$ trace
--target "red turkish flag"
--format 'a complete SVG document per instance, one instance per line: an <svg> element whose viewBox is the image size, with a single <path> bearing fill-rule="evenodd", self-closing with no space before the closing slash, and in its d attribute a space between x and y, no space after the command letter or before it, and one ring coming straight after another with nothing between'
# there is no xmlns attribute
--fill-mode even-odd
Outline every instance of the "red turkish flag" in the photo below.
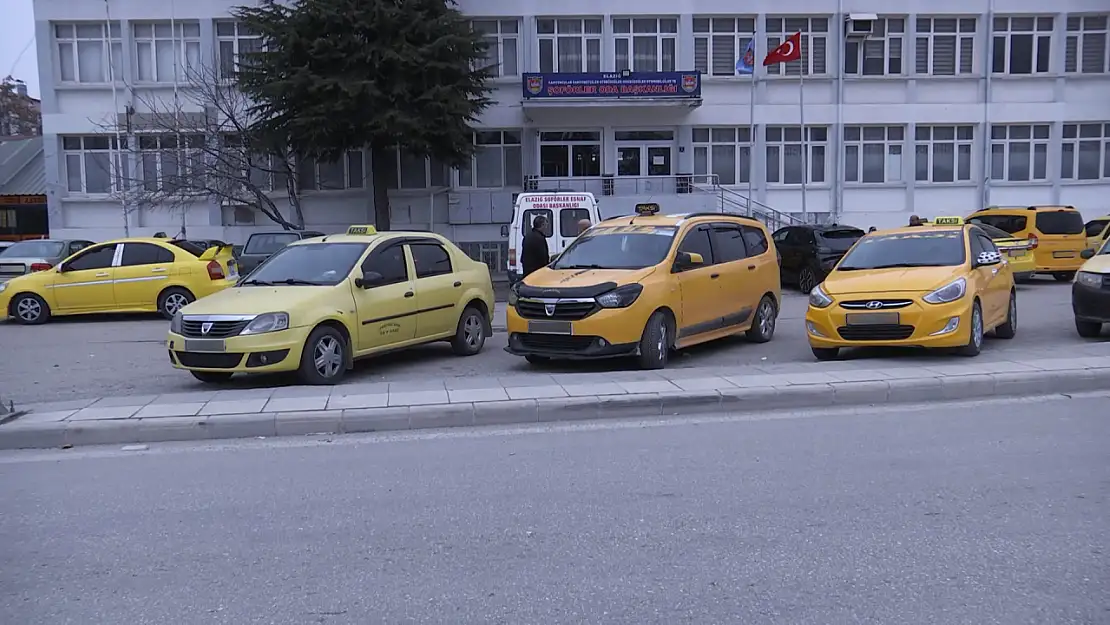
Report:
<svg viewBox="0 0 1110 625"><path fill-rule="evenodd" d="M765 66L797 60L801 59L800 31L789 37L780 45L768 53L763 62L763 66Z"/></svg>

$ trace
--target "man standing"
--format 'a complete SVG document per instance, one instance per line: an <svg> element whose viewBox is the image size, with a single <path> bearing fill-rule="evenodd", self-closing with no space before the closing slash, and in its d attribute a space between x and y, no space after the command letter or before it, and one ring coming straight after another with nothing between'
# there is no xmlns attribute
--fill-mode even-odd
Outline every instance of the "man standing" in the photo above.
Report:
<svg viewBox="0 0 1110 625"><path fill-rule="evenodd" d="M578 234L579 236L587 230L592 226L592 224L589 219L583 219L578 221Z"/></svg>
<svg viewBox="0 0 1110 625"><path fill-rule="evenodd" d="M523 238L521 263L524 277L551 263L548 249L547 238L544 233L547 223L545 216L541 215L535 218L531 229Z"/></svg>

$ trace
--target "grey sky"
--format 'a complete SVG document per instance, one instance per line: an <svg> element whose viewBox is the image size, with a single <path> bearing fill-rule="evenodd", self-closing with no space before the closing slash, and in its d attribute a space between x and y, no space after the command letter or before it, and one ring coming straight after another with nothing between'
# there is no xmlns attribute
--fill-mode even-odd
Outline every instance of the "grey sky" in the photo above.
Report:
<svg viewBox="0 0 1110 625"><path fill-rule="evenodd" d="M33 0L6 0L5 5L4 18L6 35L0 38L0 78L10 73L14 78L21 79L27 84L30 96L39 97L40 92L36 48L32 40L34 35Z"/></svg>

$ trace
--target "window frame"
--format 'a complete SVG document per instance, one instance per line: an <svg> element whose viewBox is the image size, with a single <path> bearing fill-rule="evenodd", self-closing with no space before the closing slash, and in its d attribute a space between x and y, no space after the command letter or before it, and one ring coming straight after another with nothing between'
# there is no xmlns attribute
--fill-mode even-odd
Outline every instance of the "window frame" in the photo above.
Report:
<svg viewBox="0 0 1110 625"><path fill-rule="evenodd" d="M679 48L678 16L624 15L611 16L614 71L619 72L626 70L634 72L676 72L677 68ZM652 42L654 59L650 66L637 66L636 43ZM654 22L653 31L637 30L637 22L642 26L647 22ZM622 54L627 62L626 66L622 66L621 58ZM670 58L667 63L668 46ZM621 52L622 43L625 50Z"/></svg>
<svg viewBox="0 0 1110 625"><path fill-rule="evenodd" d="M918 16L915 23L914 72L917 76L972 76L981 74L976 62L976 41L979 19L975 16L954 16L937 15L933 16ZM938 53L938 43L946 43L951 39L951 61L952 71L938 71L938 57L944 55L943 51ZM951 21L951 31L947 28Z"/></svg>
<svg viewBox="0 0 1110 625"><path fill-rule="evenodd" d="M906 128L899 125L847 125L843 127L844 163L843 172L844 182L853 184L868 185L900 184L904 183ZM868 147L881 146L883 156L881 180L868 179L873 177L868 175ZM855 163L855 179L850 178L849 163ZM879 139L873 134L876 129L882 130L883 138ZM897 157L897 167L892 167L892 157ZM893 169L895 177L890 176ZM867 137L871 130L872 137ZM855 156L850 155L854 150Z"/></svg>
<svg viewBox="0 0 1110 625"><path fill-rule="evenodd" d="M473 129L471 136L474 152L468 159L468 165L455 168L457 188L474 189L522 189L524 185L523 144L523 130L518 128L514 129L483 129ZM486 150L499 152L499 184L489 185L479 184L481 167L479 157ZM510 171L517 176L511 179ZM496 134L497 142L483 142L494 140Z"/></svg>
<svg viewBox="0 0 1110 625"><path fill-rule="evenodd" d="M162 264L173 263L176 259L173 252L165 248L153 243L143 242L127 242L122 244L123 249L120 255L119 267L135 267ZM152 262L147 262L132 264L126 264L128 249L141 250L145 248L151 248L157 250L159 255L164 256L168 255L168 260L156 260Z"/></svg>
<svg viewBox="0 0 1110 625"><path fill-rule="evenodd" d="M991 182L1044 182L1048 180L1048 155L1051 133L1050 124L991 124L990 150L991 168L988 174ZM1016 153L1015 147L1027 146L1027 151L1024 156L1027 177L1014 176L1013 163L1022 156ZM1024 134L1027 129L1027 136L1012 137L1015 133ZM1039 155L1040 161L1040 176L1037 171Z"/></svg>
<svg viewBox="0 0 1110 625"><path fill-rule="evenodd" d="M104 21L71 21L52 23L52 40L57 61L54 67L59 84L101 84L120 83L124 81L123 68L123 41L120 21L113 21L106 25ZM100 52L101 75L99 79L81 80L81 45L95 42L99 44ZM81 34L80 29L95 27L100 31L100 35ZM69 48L69 79L67 75L64 48Z"/></svg>
<svg viewBox="0 0 1110 625"><path fill-rule="evenodd" d="M974 157L975 129L974 124L920 124L914 128L914 181L916 185L952 185L973 183L978 175ZM953 180L938 180L936 165L938 149L946 146L952 146ZM953 129L953 139L935 138L938 130ZM920 165L923 154L923 146L927 175L924 179L920 177ZM960 176L961 162L965 157L967 161L967 176ZM929 138L922 138L922 130L928 130Z"/></svg>
<svg viewBox="0 0 1110 625"><path fill-rule="evenodd" d="M724 186L735 185L746 185L753 181L754 168L753 157L755 143L752 128L747 126L723 127L704 126L692 128L694 165L694 176L717 176L716 183ZM718 159L728 159L724 154L715 152L718 147L732 149L732 160L729 170L731 174L730 181L722 177L716 163ZM727 138L730 133L733 139Z"/></svg>
<svg viewBox="0 0 1110 625"><path fill-rule="evenodd" d="M301 191L318 192L328 192L366 189L367 174L366 159L362 150L349 150L344 155L341 162L332 162L322 163L312 158L300 157L296 159L296 174ZM343 187L330 187L324 188L321 167L338 166L342 167ZM279 174L274 171L270 171L270 182L272 187L276 187L276 180ZM274 169L272 157L270 157L270 170ZM356 172L358 177L357 185L355 181ZM312 180L305 180L310 176Z"/></svg>
<svg viewBox="0 0 1110 625"><path fill-rule="evenodd" d="M410 273L409 266L409 252L407 252L405 242L400 241L387 241L370 252L359 266L364 275L370 271L375 271L372 269L373 263L390 251L396 249L400 251L400 256L404 270L404 276L400 279L390 279L382 274L386 279L382 282L373 286L376 288L415 281L415 277Z"/></svg>
<svg viewBox="0 0 1110 625"><path fill-rule="evenodd" d="M703 253L703 264L690 267L683 271L687 271L704 268L717 264L716 259L716 253L713 246L713 238L712 225L709 223L697 223L688 228L686 232L682 234L675 249L675 253L686 252L690 250L684 250L683 246L692 235L698 232L705 232L709 247L710 254L707 259Z"/></svg>
<svg viewBox="0 0 1110 625"><path fill-rule="evenodd" d="M1046 75L1053 73L1052 62L1052 41L1054 29L1054 15L1000 15L994 17L991 26L991 72L996 75L1019 76ZM1013 71L1014 59L1014 38L1030 36L1030 72ZM1020 23L1015 27L1015 20L1032 20L1032 24L1028 30Z"/></svg>
<svg viewBox="0 0 1110 625"><path fill-rule="evenodd" d="M252 33L241 23L236 20L216 20L213 26L215 33L215 53L216 61L215 66L217 75L221 80L228 81L234 80L235 74L238 70L240 55L246 53L261 51L264 47L261 35L256 33ZM232 57L229 61L225 57L224 43L230 43ZM257 47L253 49L244 49L243 43L249 41L257 41ZM230 25L232 28L232 34L221 34L222 27Z"/></svg>
<svg viewBox="0 0 1110 625"><path fill-rule="evenodd" d="M204 145L207 139L202 133L191 133L178 135L163 133L144 133L135 135L137 146L137 160L136 184L148 191L156 191L175 192L173 178L184 178L205 171L205 156ZM165 172L166 158L169 153L177 153L177 173L169 174ZM147 179L147 157L153 157L154 177ZM151 139L156 143L155 147L144 147ZM178 138L185 139L186 147L181 147Z"/></svg>
<svg viewBox="0 0 1110 625"><path fill-rule="evenodd" d="M494 51L493 55L487 54L487 59L492 62L475 69L491 68L490 75L491 79L506 78L519 78L521 74L521 20L516 17L507 18L501 17L479 18L470 19L471 29L480 34L487 47L487 52ZM484 30L480 28L479 24L493 25L493 30ZM512 49L511 53L505 52L510 41Z"/></svg>
<svg viewBox="0 0 1110 625"><path fill-rule="evenodd" d="M409 253L413 259L414 273L414 279L417 280L436 277L444 275L450 275L454 273L454 260L449 250L440 242L429 239L430 240L411 241L405 244L409 249ZM419 247L433 247L438 249L443 252L448 264L446 271L439 271L422 275L420 267L416 260L416 249Z"/></svg>
<svg viewBox="0 0 1110 625"><path fill-rule="evenodd" d="M785 182L788 159L793 157L786 152L796 150L799 161L797 165L803 173L807 185L828 185L828 169L829 127L822 125L809 125L805 126L806 142L802 141L800 132L793 138L788 138L792 130L800 130L798 125L765 125L765 180L767 184L776 187L788 187L801 186L802 180L795 182ZM820 177L815 176L817 163L821 163ZM773 168L769 165L773 162L777 165ZM777 133L779 139L771 138ZM817 139L814 135L819 135L824 138ZM803 158L803 146L806 153Z"/></svg>
<svg viewBox="0 0 1110 625"><path fill-rule="evenodd" d="M1110 180L1110 122L1079 122L1063 123L1062 133L1059 172L1061 180L1081 182L1094 182ZM1082 177L1085 153L1089 156L1093 152L1083 152L1084 144L1095 147L1093 153L1098 156L1095 165L1098 175L1094 177Z"/></svg>
<svg viewBox="0 0 1110 625"><path fill-rule="evenodd" d="M694 53L694 68L702 73L703 78L750 76L736 71L736 64L742 57L750 42L755 39L758 16L752 15L695 15L693 19ZM719 48L722 52L727 51L730 57L730 62L727 69L715 65Z"/></svg>
<svg viewBox="0 0 1110 625"><path fill-rule="evenodd" d="M604 18L600 16L536 16L536 38L535 49L538 69L542 73L570 73L581 72L598 73L602 71ZM578 65L576 70L571 66L564 68L560 66L560 40L569 41L578 38ZM549 63L545 63L545 42L548 46L550 55ZM577 22L577 31L570 27L573 22ZM545 27L548 21L551 26L549 33ZM591 42L596 51L591 51Z"/></svg>
<svg viewBox="0 0 1110 625"><path fill-rule="evenodd" d="M186 81L201 67L202 60L201 47L201 27L199 21L190 20L172 22L166 21L148 21L132 23L132 36L135 82L146 84L174 84ZM173 76L163 79L159 70L159 44L170 42L173 67ZM142 74L142 65L139 61L143 56L148 57L152 77L144 78ZM171 31L170 35L158 35L159 27L169 27ZM146 30L149 34L141 34L140 29ZM186 34L187 27L190 34ZM145 46L147 50L141 50Z"/></svg>
<svg viewBox="0 0 1110 625"><path fill-rule="evenodd" d="M763 39L765 43L764 55L774 49L796 32L801 32L801 42L802 54L801 61L774 64L763 68L767 76L772 78L785 76L796 77L800 74L807 76L829 76L829 47L830 39L834 33L831 27L831 18L827 16L816 16L766 15ZM800 19L805 25L799 28L792 27L801 25Z"/></svg>
<svg viewBox="0 0 1110 625"><path fill-rule="evenodd" d="M66 272L75 271L91 271L105 269L110 269L114 267L117 254L119 251L118 243L105 244L89 246L80 251L75 258L71 258L64 262L62 267ZM72 267L72 264L92 254L101 250L111 250L111 255L107 265L95 267L77 269Z"/></svg>
<svg viewBox="0 0 1110 625"><path fill-rule="evenodd" d="M714 255L715 264L721 264L740 261L748 258L752 256L749 252L748 247L748 243L744 232L739 224L730 222L710 222L710 227L711 243ZM738 257L727 260L716 258L718 254L725 251L724 238L722 233L728 231L735 232L742 248L742 254ZM718 244L721 248L718 252Z"/></svg>
<svg viewBox="0 0 1110 625"><path fill-rule="evenodd" d="M860 77L865 78L891 76L901 77L907 74L907 18L903 16L884 16L872 21L875 32L863 40L853 39L846 39L843 58L843 69L845 77ZM878 58L881 71L872 71L874 67L869 67L868 62ZM875 44L879 45L880 54L875 57Z"/></svg>
<svg viewBox="0 0 1110 625"><path fill-rule="evenodd" d="M1065 21L1065 53L1064 74L1101 75L1110 73L1110 14L1068 14ZM1092 67L1089 72L1086 61L1088 54L1096 59L1100 56L1101 67ZM1101 54L1096 50L1086 52L1087 43L1096 48L1101 37ZM1101 26L1097 20L1102 20Z"/></svg>
<svg viewBox="0 0 1110 625"><path fill-rule="evenodd" d="M771 247L770 238L764 229L757 226L744 224L739 224L748 254L748 258L757 257L770 252ZM762 251L757 251L753 254L753 246L748 235L758 235L760 238L760 244L763 248Z"/></svg>
<svg viewBox="0 0 1110 625"><path fill-rule="evenodd" d="M125 191L130 188L128 152L128 145L126 136L121 138L122 143L118 142L115 135L64 135L59 137L62 147L63 165L65 172L67 193L90 196L105 196ZM89 156L107 154L109 165L107 190L89 191L88 170ZM80 189L74 189L71 185L72 180L71 159L73 155L77 157L80 180ZM107 142L108 148L87 147L89 143L100 138ZM70 147L73 141L79 141L79 147Z"/></svg>
<svg viewBox="0 0 1110 625"><path fill-rule="evenodd" d="M536 147L537 164L540 178L562 178L583 177L596 178L601 176L603 170L602 166L604 139L603 133L597 130L564 130L560 131L540 131ZM544 146L563 146L567 148L567 174L563 176L548 176L544 174L543 150ZM598 156L596 163L596 174L588 170L581 172L574 167L579 163L575 160L575 150L582 147L595 148ZM557 140L553 138L545 139L545 135L563 135Z"/></svg>

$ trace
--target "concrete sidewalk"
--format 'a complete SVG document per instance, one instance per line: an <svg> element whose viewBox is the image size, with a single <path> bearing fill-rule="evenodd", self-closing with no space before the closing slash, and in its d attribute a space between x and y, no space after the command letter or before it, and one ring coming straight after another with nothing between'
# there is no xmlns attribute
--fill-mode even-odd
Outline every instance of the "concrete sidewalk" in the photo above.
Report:
<svg viewBox="0 0 1110 625"><path fill-rule="evenodd" d="M28 413L0 426L0 449L297 435L320 433L342 433L609 418L663 416L718 412L758 412L773 409L799 409L840 405L917 402L1110 390L1110 343L1105 356L1014 361L973 359L960 364L941 364L884 368L881 360L744 367L729 369L687 368L650 372L643 371L547 375L542 373L496 378L459 378L321 387L290 387L197 392L154 396L112 397L27 406Z"/></svg>

